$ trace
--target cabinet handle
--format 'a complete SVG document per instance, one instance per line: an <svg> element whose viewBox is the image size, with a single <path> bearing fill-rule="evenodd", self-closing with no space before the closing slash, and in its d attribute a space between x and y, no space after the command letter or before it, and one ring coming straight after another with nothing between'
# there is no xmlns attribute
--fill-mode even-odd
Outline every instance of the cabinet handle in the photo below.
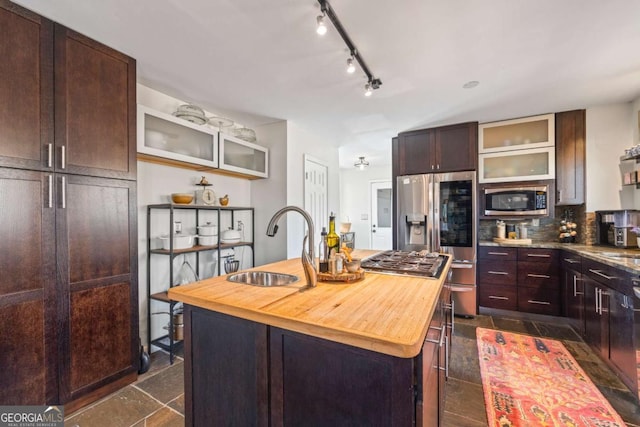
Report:
<svg viewBox="0 0 640 427"><path fill-rule="evenodd" d="M534 274L528 273L527 275L528 277L539 278L543 278L548 279L552 276L539 274Z"/></svg>
<svg viewBox="0 0 640 427"><path fill-rule="evenodd" d="M600 314L599 313L598 296L599 294L597 286L595 289L595 310L596 314Z"/></svg>
<svg viewBox="0 0 640 427"><path fill-rule="evenodd" d="M534 254L528 253L527 256L528 257L546 258L550 258L552 256L548 254Z"/></svg>
<svg viewBox="0 0 640 427"><path fill-rule="evenodd" d="M577 292L577 283L580 279L575 275L574 274L573 279L574 297L580 295L584 295L584 293L582 292Z"/></svg>
<svg viewBox="0 0 640 427"><path fill-rule="evenodd" d="M61 183L61 194L62 192L61 199L61 205L62 209L66 209L66 177L62 176Z"/></svg>
<svg viewBox="0 0 640 427"><path fill-rule="evenodd" d="M495 296L491 295L487 298L491 299L500 300L509 300L509 298L507 297L499 296Z"/></svg>
<svg viewBox="0 0 640 427"><path fill-rule="evenodd" d="M507 256L508 256L508 253L502 252L488 252L489 255Z"/></svg>
<svg viewBox="0 0 640 427"><path fill-rule="evenodd" d="M47 167L51 168L52 166L52 154L53 144L51 143L50 142L47 146Z"/></svg>
<svg viewBox="0 0 640 427"><path fill-rule="evenodd" d="M499 275L506 275L510 274L508 272L494 271L488 271L488 274Z"/></svg>
<svg viewBox="0 0 640 427"><path fill-rule="evenodd" d="M63 146L61 146L61 169L65 169L66 167L66 148L63 144Z"/></svg>
<svg viewBox="0 0 640 427"><path fill-rule="evenodd" d="M580 262L580 261L572 259L566 258L564 258L564 261L571 264L575 264Z"/></svg>
<svg viewBox="0 0 640 427"><path fill-rule="evenodd" d="M434 169L434 165L432 163L431 168L432 171Z"/></svg>
<svg viewBox="0 0 640 427"><path fill-rule="evenodd" d="M528 300L527 302L532 304L545 305L551 305L551 303L549 302L533 300Z"/></svg>
<svg viewBox="0 0 640 427"><path fill-rule="evenodd" d="M53 175L49 175L48 178L48 207L51 208L53 207Z"/></svg>
<svg viewBox="0 0 640 427"><path fill-rule="evenodd" d="M445 374L445 378L448 378L449 376L449 337L445 337L445 342L444 340L445 348L445 369L444 367Z"/></svg>
<svg viewBox="0 0 640 427"><path fill-rule="evenodd" d="M612 280L617 278L614 276L608 276L603 273L599 270L589 269L589 272L591 272L595 274L608 280Z"/></svg>
<svg viewBox="0 0 640 427"><path fill-rule="evenodd" d="M439 164L437 164L437 168L439 171L440 167Z"/></svg>

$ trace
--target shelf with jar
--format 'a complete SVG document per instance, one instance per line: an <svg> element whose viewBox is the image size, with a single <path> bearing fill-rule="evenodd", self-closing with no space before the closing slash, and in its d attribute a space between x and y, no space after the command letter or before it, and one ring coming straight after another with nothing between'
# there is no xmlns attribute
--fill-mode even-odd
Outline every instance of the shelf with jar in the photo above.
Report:
<svg viewBox="0 0 640 427"><path fill-rule="evenodd" d="M250 207L196 205L192 204L166 203L147 205L147 255L148 341L150 345L168 351L170 363L174 362L176 353L183 345L182 325L179 321L182 308L180 303L170 300L167 293L169 288L182 285L203 279L235 271L244 263L243 268L253 267L255 260L253 248L254 236L254 208ZM160 315L168 315L167 321Z"/></svg>

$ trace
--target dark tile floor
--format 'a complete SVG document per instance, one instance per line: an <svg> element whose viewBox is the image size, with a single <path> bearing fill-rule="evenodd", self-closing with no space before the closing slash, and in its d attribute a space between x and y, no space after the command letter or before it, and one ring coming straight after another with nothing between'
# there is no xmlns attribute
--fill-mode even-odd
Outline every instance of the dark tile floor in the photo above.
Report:
<svg viewBox="0 0 640 427"><path fill-rule="evenodd" d="M562 318L533 318L507 313L485 313L472 319L456 318L455 332L453 337L449 379L446 386L446 394L444 427L482 427L487 425L487 421L477 352L475 328L479 326L561 340L604 395L630 427L640 427L640 409L633 396L606 366L565 322ZM183 360L179 357L173 365L169 365L167 353L157 352L152 355L151 369L134 383L103 399L68 416L64 426L75 427L180 427L184 426L184 399Z"/></svg>
<svg viewBox="0 0 640 427"><path fill-rule="evenodd" d="M472 319L456 318L455 331L452 342L452 352L449 366L450 370L449 379L446 386L446 394L444 427L481 427L487 425L487 420L477 352L475 329L479 326L560 340L623 419L629 427L640 427L640 409L633 395L617 378L604 362L602 362L562 318L537 317L533 321L531 317L501 312L499 315L483 314Z"/></svg>

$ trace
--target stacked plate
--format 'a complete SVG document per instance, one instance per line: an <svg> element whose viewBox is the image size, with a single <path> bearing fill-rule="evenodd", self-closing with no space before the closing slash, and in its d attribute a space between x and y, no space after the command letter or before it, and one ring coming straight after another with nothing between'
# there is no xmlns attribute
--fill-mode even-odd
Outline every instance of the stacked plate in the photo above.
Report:
<svg viewBox="0 0 640 427"><path fill-rule="evenodd" d="M185 104L178 107L177 111L172 114L177 117L178 117L193 123L200 125L206 124L208 120L205 115L204 111L200 107L190 104Z"/></svg>

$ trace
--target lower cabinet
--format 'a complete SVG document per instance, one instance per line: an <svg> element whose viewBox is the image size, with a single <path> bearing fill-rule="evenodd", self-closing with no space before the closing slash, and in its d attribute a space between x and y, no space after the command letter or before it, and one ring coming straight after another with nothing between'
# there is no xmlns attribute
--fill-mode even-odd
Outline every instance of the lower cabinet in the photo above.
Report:
<svg viewBox="0 0 640 427"><path fill-rule="evenodd" d="M585 328L585 298L584 283L582 279L581 264L582 266L582 257L567 251L561 251L560 257L561 269L561 287L562 311L563 316L567 317L569 321L576 331L583 337Z"/></svg>
<svg viewBox="0 0 640 427"><path fill-rule="evenodd" d="M550 249L528 248L486 247L479 248L478 274L479 304L485 307L549 315L560 315L560 296L558 254L556 250Z"/></svg>
<svg viewBox="0 0 640 427"><path fill-rule="evenodd" d="M444 405L444 387L449 349L446 300L442 302L434 316L420 354L413 358L400 358L350 346L190 306L185 304L185 424L192 426L229 425L282 426L351 426L355 425L436 426L441 424Z"/></svg>

